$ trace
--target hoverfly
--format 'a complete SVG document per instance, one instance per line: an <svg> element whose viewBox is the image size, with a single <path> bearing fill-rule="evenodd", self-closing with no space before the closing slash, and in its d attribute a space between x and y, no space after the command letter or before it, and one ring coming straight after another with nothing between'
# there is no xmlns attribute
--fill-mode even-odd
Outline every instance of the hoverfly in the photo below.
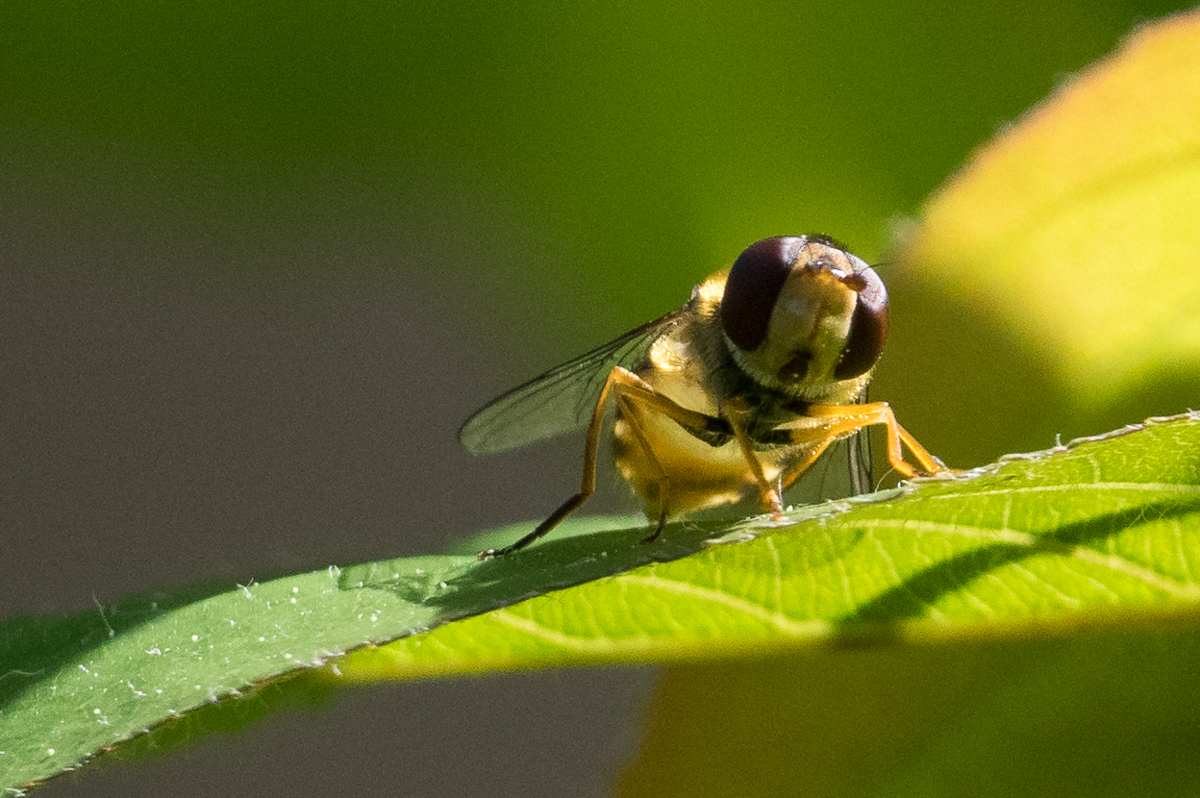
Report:
<svg viewBox="0 0 1200 798"><path fill-rule="evenodd" d="M783 511L782 495L832 444L874 424L886 427L888 463L905 478L946 469L900 425L886 402L866 402L866 392L888 332L887 292L876 271L827 236L765 238L744 250L731 267L694 288L687 305L635 329L500 396L473 414L458 432L461 443L474 454L501 452L587 425L581 488L535 529L506 548L482 552L481 559L512 553L536 541L581 506L595 490L598 451L609 405L613 408L612 453L617 469L643 501L646 515L657 526L646 542L657 538L669 517L755 497L764 510L777 515ZM902 447L907 447L918 465L906 462Z"/></svg>

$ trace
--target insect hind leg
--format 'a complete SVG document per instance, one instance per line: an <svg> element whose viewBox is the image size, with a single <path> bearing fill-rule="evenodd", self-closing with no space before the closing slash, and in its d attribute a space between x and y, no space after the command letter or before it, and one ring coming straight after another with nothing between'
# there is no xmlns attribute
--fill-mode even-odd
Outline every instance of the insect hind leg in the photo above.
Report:
<svg viewBox="0 0 1200 798"><path fill-rule="evenodd" d="M652 482L656 491L655 499L658 505L657 522L653 532L641 540L642 543L651 543L661 535L669 515L670 475L663 467L655 454L638 417L635 402L629 395L622 395L617 399L623 412L622 418L633 433L636 443L640 447L648 465L653 472Z"/></svg>
<svg viewBox="0 0 1200 798"><path fill-rule="evenodd" d="M584 454L584 467L579 491L566 501L532 531L508 546L498 549L490 549L478 554L479 560L487 560L496 557L510 555L528 546L549 532L583 504L595 492L597 454L607 402L619 373L625 370L619 367L612 370L607 378L598 397L587 432Z"/></svg>
<svg viewBox="0 0 1200 798"><path fill-rule="evenodd" d="M660 393L631 371L619 366L610 372L598 397L587 432L583 473L579 490L532 531L507 547L484 551L478 556L482 560L511 554L526 547L549 532L583 504L595 492L597 456L606 408L611 395L628 410L643 407L650 411L662 413L682 424L704 428L710 418L701 413L686 409ZM660 510L657 531L648 539L652 540L660 534L667 517L667 503L665 497L669 487L669 479L650 448L645 436L635 420L631 426L649 461L658 473L657 482L660 486ZM626 418L635 419L634 412L626 412Z"/></svg>

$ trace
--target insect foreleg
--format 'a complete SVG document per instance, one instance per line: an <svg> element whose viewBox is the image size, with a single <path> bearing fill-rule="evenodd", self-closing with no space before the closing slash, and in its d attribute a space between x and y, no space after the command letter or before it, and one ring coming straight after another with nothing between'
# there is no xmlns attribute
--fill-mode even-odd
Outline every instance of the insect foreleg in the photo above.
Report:
<svg viewBox="0 0 1200 798"><path fill-rule="evenodd" d="M807 415L826 420L821 426L794 430L791 439L794 443L817 442L827 439L826 446L834 440L872 425L884 425L887 432L887 458L892 467L907 479L922 474L932 474L946 471L945 467L898 423L890 406L885 401L860 405L812 405L807 408ZM907 447L919 464L919 470L904 459L903 446Z"/></svg>

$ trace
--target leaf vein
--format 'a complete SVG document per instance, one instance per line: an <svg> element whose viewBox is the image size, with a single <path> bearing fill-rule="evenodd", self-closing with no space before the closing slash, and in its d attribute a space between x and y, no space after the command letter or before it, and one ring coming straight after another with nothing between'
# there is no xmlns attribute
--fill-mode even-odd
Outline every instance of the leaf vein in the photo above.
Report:
<svg viewBox="0 0 1200 798"><path fill-rule="evenodd" d="M1200 496L1200 485L1169 483L1112 482L1080 483L1079 482L978 490L922 496L923 500L932 501L950 500L961 501L963 497L1002 496L1009 496L1017 494L1029 494L1070 491L1110 491L1114 492L1123 491L1142 493L1160 493L1173 495Z"/></svg>
<svg viewBox="0 0 1200 798"><path fill-rule="evenodd" d="M761 620L785 632L793 634L804 634L823 633L831 630L831 625L822 621L796 621L786 615L781 611L770 611L758 604L723 592L655 576L625 575L621 580L634 584L638 584L679 595L719 604L748 616Z"/></svg>

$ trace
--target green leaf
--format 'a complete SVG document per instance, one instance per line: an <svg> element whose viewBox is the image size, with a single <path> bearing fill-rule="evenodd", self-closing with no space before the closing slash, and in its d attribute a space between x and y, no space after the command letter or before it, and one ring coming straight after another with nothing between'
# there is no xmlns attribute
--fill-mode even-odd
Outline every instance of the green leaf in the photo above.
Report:
<svg viewBox="0 0 1200 798"><path fill-rule="evenodd" d="M1200 362L1200 319L1193 310L1200 299L1200 283L1191 278L1200 241L1200 191L1200 105L1194 101L1200 89L1200 15L1194 12L1155 22L1135 34L1118 51L1090 67L984 147L924 205L921 226L903 256L913 274L1000 318L1006 329L1023 337L1033 351L1056 353L1049 366L1061 374L1063 387L1080 405L1099 405L1169 364L1172 375L1194 373Z"/></svg>
<svg viewBox="0 0 1200 798"><path fill-rule="evenodd" d="M300 668L316 665L352 646L412 632L433 621L437 612L381 591L346 591L339 588L337 568L263 583L189 592L172 597L131 599L117 606L67 618L10 619L0 627L0 786L13 788L72 767L104 747L128 738L166 719L251 688L257 682Z"/></svg>
<svg viewBox="0 0 1200 798"><path fill-rule="evenodd" d="M654 661L802 646L843 638L975 638L979 636L1059 633L1085 625L1126 625L1197 618L1200 588L1200 415L1192 414L1037 454L1012 457L976 472L909 485L903 498L880 502L880 495L800 511L811 518L774 529L761 517L722 530L728 539L749 536L743 545L716 545L680 561L651 564L618 578L600 580L349 657L339 666L346 677L409 676L448 669L465 671L574 662ZM629 557L615 535L590 537L591 555L582 547L564 558L553 545L527 551L528 562L546 581L565 581L570 570L589 568L595 560ZM674 528L664 536L679 539L715 531L686 526Z"/></svg>
<svg viewBox="0 0 1200 798"><path fill-rule="evenodd" d="M360 647L400 638L387 646L367 647L319 670L320 678L345 681L594 662L667 661L810 647L818 643L1060 634L1084 626L1135 626L1196 621L1200 591L1200 414L1187 414L943 479L925 480L885 494L799 509L784 524L763 517L726 524L673 524L655 544L639 544L645 529L596 531L614 521L584 521L516 556L481 562L471 555L410 558L312 573L219 591L209 587L158 600L138 599L69 618L15 619L0 625L0 741L0 786L14 787L51 776L162 722Z"/></svg>

